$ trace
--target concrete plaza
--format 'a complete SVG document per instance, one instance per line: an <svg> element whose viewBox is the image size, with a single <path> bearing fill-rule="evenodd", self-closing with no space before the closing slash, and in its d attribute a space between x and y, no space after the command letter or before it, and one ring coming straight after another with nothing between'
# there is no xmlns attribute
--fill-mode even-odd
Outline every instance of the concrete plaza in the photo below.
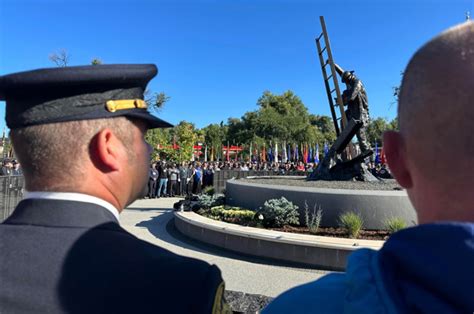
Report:
<svg viewBox="0 0 474 314"><path fill-rule="evenodd" d="M121 215L120 224L127 230L139 238L164 248L180 255L187 256L203 260L216 265L221 269L228 290L241 291L246 293L259 294L273 297L290 288L314 280L329 272L320 270L294 267L257 258L245 256L202 244L182 235L174 228L174 224L170 221L173 217L173 205L180 198L162 198L149 200L139 200L130 205Z"/></svg>

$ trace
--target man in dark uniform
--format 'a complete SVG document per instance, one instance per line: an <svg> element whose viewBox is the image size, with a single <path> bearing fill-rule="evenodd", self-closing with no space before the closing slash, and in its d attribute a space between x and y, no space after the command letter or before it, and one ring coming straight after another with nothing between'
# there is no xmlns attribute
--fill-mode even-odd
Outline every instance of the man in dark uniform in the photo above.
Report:
<svg viewBox="0 0 474 314"><path fill-rule="evenodd" d="M91 66L43 69L0 76L0 100L6 100L6 122L11 131L13 145L24 172L27 193L12 214L0 227L0 313L221 313L229 310L223 299L224 286L219 269L202 261L179 256L137 238L119 226L119 214L125 207L146 193L151 147L143 140L147 129L172 126L148 112L142 96L147 84L157 73L155 65L99 65Z"/></svg>
<svg viewBox="0 0 474 314"><path fill-rule="evenodd" d="M179 167L179 175L180 185L179 183L180 189L180 195L183 196L187 195L188 194L187 191L188 179L187 181L188 175L188 170L186 162L182 162L182 163Z"/></svg>
<svg viewBox="0 0 474 314"><path fill-rule="evenodd" d="M148 192L148 197L151 198L155 198L156 196L157 181L158 177L158 172L155 168L155 164L154 163L150 165L149 173Z"/></svg>

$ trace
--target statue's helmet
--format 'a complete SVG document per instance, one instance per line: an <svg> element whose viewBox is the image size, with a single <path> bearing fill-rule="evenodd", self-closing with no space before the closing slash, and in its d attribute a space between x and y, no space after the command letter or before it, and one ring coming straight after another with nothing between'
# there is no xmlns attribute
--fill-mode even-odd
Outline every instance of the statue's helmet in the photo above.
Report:
<svg viewBox="0 0 474 314"><path fill-rule="evenodd" d="M354 77L354 71L344 71L344 72L342 76L341 81L344 83L350 82Z"/></svg>

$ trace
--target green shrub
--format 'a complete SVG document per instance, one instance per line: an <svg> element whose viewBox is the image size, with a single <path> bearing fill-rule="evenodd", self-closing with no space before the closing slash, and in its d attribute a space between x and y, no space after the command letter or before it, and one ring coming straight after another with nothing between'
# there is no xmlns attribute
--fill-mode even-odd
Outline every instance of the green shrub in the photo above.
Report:
<svg viewBox="0 0 474 314"><path fill-rule="evenodd" d="M346 229L348 233L351 238L357 238L363 226L363 221L362 217L358 214L354 212L345 212L347 213L342 213L339 217L339 222L340 226Z"/></svg>
<svg viewBox="0 0 474 314"><path fill-rule="evenodd" d="M215 206L210 208L209 213L209 215L221 218L222 214L222 211L224 211L224 206L222 205L218 206Z"/></svg>
<svg viewBox="0 0 474 314"><path fill-rule="evenodd" d="M387 219L384 224L385 224L385 229L389 231L390 233L394 233L403 229L407 227L407 225L405 221L403 219L394 217L393 218Z"/></svg>
<svg viewBox="0 0 474 314"><path fill-rule="evenodd" d="M255 212L250 210L243 209L237 208L233 208L231 209L227 209L223 211L223 220L226 221L238 223L243 224L247 224L254 220L255 214Z"/></svg>
<svg viewBox="0 0 474 314"><path fill-rule="evenodd" d="M213 186L208 186L204 188L202 192L204 192L202 193L210 196L211 196L215 194L215 190Z"/></svg>
<svg viewBox="0 0 474 314"><path fill-rule="evenodd" d="M206 216L213 219L229 222L241 224L248 224L254 221L256 213L253 211L236 207L215 206L210 208L207 213Z"/></svg>
<svg viewBox="0 0 474 314"><path fill-rule="evenodd" d="M310 233L315 234L317 233L322 219L322 210L320 205L317 211L316 208L317 208L316 203L314 206L313 213L310 213L309 210L307 202L305 200L305 221Z"/></svg>
<svg viewBox="0 0 474 314"><path fill-rule="evenodd" d="M217 194L211 195L203 194L199 196L198 197L198 204L199 204L201 208L205 208L207 209L212 207L215 206L223 205L225 202L225 196L221 194Z"/></svg>
<svg viewBox="0 0 474 314"><path fill-rule="evenodd" d="M279 199L271 199L265 202L263 207L260 208L259 213L263 215L263 225L267 227L281 227L285 225L299 225L299 219L298 207L283 197Z"/></svg>

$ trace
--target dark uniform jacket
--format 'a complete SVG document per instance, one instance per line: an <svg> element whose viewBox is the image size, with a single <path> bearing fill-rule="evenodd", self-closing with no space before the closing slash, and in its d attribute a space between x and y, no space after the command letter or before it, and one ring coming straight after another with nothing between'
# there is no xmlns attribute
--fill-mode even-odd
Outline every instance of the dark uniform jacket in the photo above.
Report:
<svg viewBox="0 0 474 314"><path fill-rule="evenodd" d="M151 168L150 167L149 176L149 180L155 181L157 180L159 175L158 170Z"/></svg>
<svg viewBox="0 0 474 314"><path fill-rule="evenodd" d="M73 201L34 199L26 199L19 203L12 216L0 225L0 313L198 313L219 313L224 305L221 298L224 288L219 269L202 261L179 256L137 238L120 227L112 213L98 205Z"/></svg>

